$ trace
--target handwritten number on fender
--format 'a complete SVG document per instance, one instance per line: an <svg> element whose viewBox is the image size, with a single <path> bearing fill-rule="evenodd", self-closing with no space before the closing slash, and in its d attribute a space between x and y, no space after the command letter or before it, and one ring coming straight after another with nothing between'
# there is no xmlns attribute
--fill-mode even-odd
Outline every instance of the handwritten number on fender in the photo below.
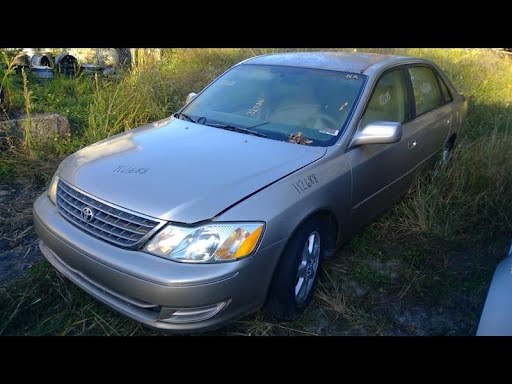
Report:
<svg viewBox="0 0 512 384"><path fill-rule="evenodd" d="M311 174L301 179L294 183L293 184L294 187L299 194L304 192L315 184L319 182L315 174Z"/></svg>

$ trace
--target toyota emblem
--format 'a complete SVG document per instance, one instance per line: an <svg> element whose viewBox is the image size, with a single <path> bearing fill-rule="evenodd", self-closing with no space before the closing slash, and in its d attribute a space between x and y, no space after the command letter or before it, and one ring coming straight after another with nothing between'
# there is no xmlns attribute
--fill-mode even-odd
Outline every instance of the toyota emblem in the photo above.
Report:
<svg viewBox="0 0 512 384"><path fill-rule="evenodd" d="M94 217L94 213L92 209L89 207L84 207L81 212L81 218L88 222L92 221Z"/></svg>

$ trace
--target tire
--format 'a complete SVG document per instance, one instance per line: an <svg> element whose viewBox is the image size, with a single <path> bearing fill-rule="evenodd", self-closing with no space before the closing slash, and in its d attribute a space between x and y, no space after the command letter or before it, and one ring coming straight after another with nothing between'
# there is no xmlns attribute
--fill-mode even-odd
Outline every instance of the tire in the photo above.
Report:
<svg viewBox="0 0 512 384"><path fill-rule="evenodd" d="M288 243L276 267L271 284L265 308L270 315L280 320L291 321L297 319L311 301L317 282L322 261L324 257L324 250L322 244L322 239L326 239L326 221L314 217L302 224L296 231ZM305 247L312 244L314 251L309 253L311 258L306 262ZM302 275L308 278L302 278L302 284L300 284L299 267L302 263ZM315 239L318 239L318 249L315 248ZM318 256L311 256L314 252Z"/></svg>
<svg viewBox="0 0 512 384"><path fill-rule="evenodd" d="M435 172L435 174L437 174L439 169L441 169L447 166L450 161L452 152L455 145L455 136L452 136L446 143L437 162Z"/></svg>

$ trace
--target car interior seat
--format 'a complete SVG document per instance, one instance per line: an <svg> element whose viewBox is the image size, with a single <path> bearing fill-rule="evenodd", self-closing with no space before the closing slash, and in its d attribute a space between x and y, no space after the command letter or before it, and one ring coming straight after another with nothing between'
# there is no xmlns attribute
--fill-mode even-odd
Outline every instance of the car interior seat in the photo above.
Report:
<svg viewBox="0 0 512 384"><path fill-rule="evenodd" d="M294 87L289 87L290 88L285 94L288 96L276 100L273 109L269 114L269 121L276 123L291 125L302 125L318 112L321 108L312 91L309 87L299 86Z"/></svg>

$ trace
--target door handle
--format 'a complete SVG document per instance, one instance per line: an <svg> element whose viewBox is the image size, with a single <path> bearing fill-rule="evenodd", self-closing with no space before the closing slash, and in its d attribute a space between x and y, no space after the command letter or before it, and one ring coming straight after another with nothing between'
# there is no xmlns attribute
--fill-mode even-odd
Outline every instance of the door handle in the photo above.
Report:
<svg viewBox="0 0 512 384"><path fill-rule="evenodd" d="M417 145L417 141L415 140L416 141L409 142L408 145L408 149L412 149L416 147Z"/></svg>

